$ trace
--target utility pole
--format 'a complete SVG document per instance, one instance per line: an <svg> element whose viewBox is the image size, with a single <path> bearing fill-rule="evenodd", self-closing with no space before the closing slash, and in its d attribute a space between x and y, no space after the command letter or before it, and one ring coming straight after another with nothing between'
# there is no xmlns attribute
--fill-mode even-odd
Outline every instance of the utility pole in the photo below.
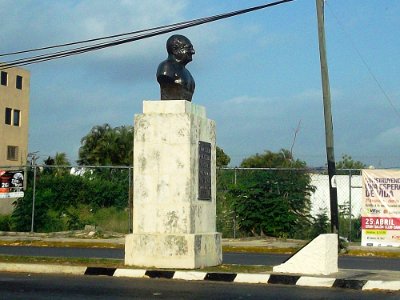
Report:
<svg viewBox="0 0 400 300"><path fill-rule="evenodd" d="M324 111L325 125L326 147L328 170L330 198L331 224L331 232L334 233L339 234L338 207L336 184L333 184L334 177L336 174L334 151L333 130L333 125L331 109L331 103L329 79L326 52L324 18L324 0L316 0L318 27L319 48L320 56L323 97Z"/></svg>

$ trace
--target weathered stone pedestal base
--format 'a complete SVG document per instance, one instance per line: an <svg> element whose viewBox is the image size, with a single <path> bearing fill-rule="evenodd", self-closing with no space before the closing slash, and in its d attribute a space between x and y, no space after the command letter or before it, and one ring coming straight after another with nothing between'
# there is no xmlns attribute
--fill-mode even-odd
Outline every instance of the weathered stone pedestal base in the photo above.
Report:
<svg viewBox="0 0 400 300"><path fill-rule="evenodd" d="M165 268L175 268L192 269L218 265L222 263L221 242L221 237L220 233L208 233L206 234L131 234L126 236L126 242L125 246L127 250L125 256L125 264L139 266Z"/></svg>
<svg viewBox="0 0 400 300"><path fill-rule="evenodd" d="M134 150L134 190L133 233L126 236L125 253L125 264L144 267L192 269L218 265L222 263L221 235L216 232L216 163L215 122L207 118L205 108L184 100L170 100L168 101L143 101L143 114L135 115Z"/></svg>

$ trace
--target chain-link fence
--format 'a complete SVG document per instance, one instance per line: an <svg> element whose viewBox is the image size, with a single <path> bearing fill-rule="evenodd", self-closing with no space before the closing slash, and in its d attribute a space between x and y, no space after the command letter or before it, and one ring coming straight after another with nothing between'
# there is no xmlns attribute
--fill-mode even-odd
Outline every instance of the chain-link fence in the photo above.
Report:
<svg viewBox="0 0 400 300"><path fill-rule="evenodd" d="M25 187L23 197L15 197L11 190L6 188L0 193L1 209L4 213L7 209L11 214L3 214L0 219L0 231L48 232L81 230L88 226L97 230L128 233L132 226L131 222L132 202L132 167L110 167L88 166L82 167L37 165L31 166L13 167L13 170L19 170L25 174L23 183ZM7 181L11 183L9 176L2 176L5 186Z"/></svg>
<svg viewBox="0 0 400 300"><path fill-rule="evenodd" d="M361 213L362 191L362 180L360 170L339 170L341 174L335 176L333 180L333 186L336 186L337 190L339 217L339 231L341 236L346 238L350 241L359 240L361 239ZM327 174L322 173L318 174L314 173L311 175L312 183L316 188L310 198L312 206L311 211L311 215L315 217L322 212L326 212L330 217L329 179Z"/></svg>
<svg viewBox="0 0 400 300"><path fill-rule="evenodd" d="M330 213L329 180L326 169L298 169L240 168L228 169L218 169L217 176L217 229L222 232L224 237L239 237L257 235L271 235L284 237L309 239L318 234L330 231ZM337 187L339 217L339 234L350 241L360 240L361 236L361 179L360 170L339 170L334 178L333 185ZM253 218L253 225L248 221ZM281 224L278 229L274 224ZM265 221L266 217L272 221Z"/></svg>
<svg viewBox="0 0 400 300"><path fill-rule="evenodd" d="M76 230L82 230L87 225L96 226L98 230L128 233L132 227L132 183L133 171L132 167L66 166L39 166L12 167L24 173L24 197L8 197L4 195L15 195L4 187L0 192L0 231L50 232ZM308 239L316 234L329 231L330 206L328 177L326 170L266 169L223 168L217 170L217 228L224 236L233 238L246 236L263 235ZM335 176L338 195L340 235L353 241L360 238L361 188L360 170L340 170L340 175ZM8 207L9 213L4 213Z"/></svg>

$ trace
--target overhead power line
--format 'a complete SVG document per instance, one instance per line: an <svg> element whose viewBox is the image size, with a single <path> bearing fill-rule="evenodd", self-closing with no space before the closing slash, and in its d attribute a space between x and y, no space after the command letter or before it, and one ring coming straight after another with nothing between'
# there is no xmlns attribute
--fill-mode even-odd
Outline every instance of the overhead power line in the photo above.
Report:
<svg viewBox="0 0 400 300"><path fill-rule="evenodd" d="M385 90L383 86L375 75L371 68L364 57L354 41L352 37L347 31L345 27L332 8L328 5L327 6L330 10L330 12L349 41L350 41L350 45L351 45L372 78L375 82L377 86L382 93L384 97L389 104L396 115L400 120L400 113L399 111L394 104L391 98Z"/></svg>
<svg viewBox="0 0 400 300"><path fill-rule="evenodd" d="M102 40L106 40L118 37L127 36L140 33L147 32L159 29L161 29L174 26L186 24L187 23L191 21L186 21L184 22L176 23L174 24L155 27L148 29L141 30L125 33L108 36L104 37L96 38L80 41L61 44L49 46L42 47L30 49L7 53L1 54L0 53L0 57L9 56L27 53L34 52L42 51L52 49L65 47L75 45L88 43ZM78 49L80 48L75 48Z"/></svg>
<svg viewBox="0 0 400 300"><path fill-rule="evenodd" d="M283 1L278 1L231 12L193 20L181 22L169 25L161 26L148 29L98 38L56 45L24 50L1 54L0 57L19 55L34 52L66 47L83 44L91 43L99 41L104 41L104 42L54 52L22 58L12 60L2 63L0 69L7 69L12 67L28 65L75 55L98 50L123 44L151 37L179 30L196 26L239 15L294 1L295 0L281 0ZM126 38L119 38L124 36L130 36ZM106 41L105 40L113 39L110 41Z"/></svg>

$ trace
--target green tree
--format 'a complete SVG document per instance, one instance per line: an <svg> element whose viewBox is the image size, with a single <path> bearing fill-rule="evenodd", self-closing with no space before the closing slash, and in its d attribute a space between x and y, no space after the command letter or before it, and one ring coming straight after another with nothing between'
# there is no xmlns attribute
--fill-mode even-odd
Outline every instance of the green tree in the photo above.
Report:
<svg viewBox="0 0 400 300"><path fill-rule="evenodd" d="M216 149L216 166L219 167L225 167L229 164L231 159L230 159L229 155L226 154L223 149L217 146Z"/></svg>
<svg viewBox="0 0 400 300"><path fill-rule="evenodd" d="M128 203L128 170L120 170L107 178L93 174L78 176L67 173L60 176L54 176L54 174L45 172L38 174L36 185L35 200L35 209L34 230L37 232L46 232L73 229L84 229L81 227L90 221L87 211L95 212L100 209L113 207L113 208L121 211L127 207ZM21 231L30 231L31 225L32 201L33 195L32 186L25 191L24 197L18 199L15 204L16 205L11 218L11 226L14 230Z"/></svg>
<svg viewBox="0 0 400 300"><path fill-rule="evenodd" d="M240 166L244 168L302 168L306 167L306 162L293 158L292 154L289 150L285 149L281 149L280 151L275 153L271 151L266 151L262 154L256 154L249 157L243 160Z"/></svg>
<svg viewBox="0 0 400 300"><path fill-rule="evenodd" d="M241 167L250 168L282 168L275 170L241 170L237 174L237 182L230 188L230 194L234 211L238 218L238 222L241 229L253 235L264 234L273 236L290 237L300 237L299 235L310 222L311 218L309 214L310 208L309 196L314 189L310 184L311 180L309 174L303 169L297 169L306 167L306 162L293 158L289 150L283 149L276 153L266 150L264 154L257 154L243 160Z"/></svg>
<svg viewBox="0 0 400 300"><path fill-rule="evenodd" d="M327 233L329 232L329 228L330 222L326 209L320 209L319 213L313 218L313 222L311 227L310 238L314 238L321 234Z"/></svg>
<svg viewBox="0 0 400 300"><path fill-rule="evenodd" d="M69 166L70 164L70 163L67 157L66 153L62 152L56 152L56 154L54 158L55 165L58 166Z"/></svg>
<svg viewBox="0 0 400 300"><path fill-rule="evenodd" d="M46 166L55 166L55 168L46 168L44 172L44 174L53 174L57 176L60 176L68 173L70 168L66 168L66 166L70 166L70 163L65 152L56 152L56 155L53 157L49 156L44 162Z"/></svg>
<svg viewBox="0 0 400 300"><path fill-rule="evenodd" d="M79 150L79 155L78 164L83 165L103 165L126 166L132 165L133 155L133 126L123 126L112 128L108 123L107 124L94 126L88 134L81 139L81 146Z"/></svg>
<svg viewBox="0 0 400 300"><path fill-rule="evenodd" d="M368 166L367 165L360 161L357 161L355 160L350 156L346 154L343 154L341 160L336 163L336 168L339 169L364 169Z"/></svg>
<svg viewBox="0 0 400 300"><path fill-rule="evenodd" d="M45 165L51 166L55 165L56 166L70 166L70 163L67 157L66 153L62 152L56 152L55 156L54 157L50 156L48 156L48 158L44 160Z"/></svg>
<svg viewBox="0 0 400 300"><path fill-rule="evenodd" d="M55 161L53 157L49 156L48 157L48 158L44 160L44 164L47 166L51 166L55 165Z"/></svg>

